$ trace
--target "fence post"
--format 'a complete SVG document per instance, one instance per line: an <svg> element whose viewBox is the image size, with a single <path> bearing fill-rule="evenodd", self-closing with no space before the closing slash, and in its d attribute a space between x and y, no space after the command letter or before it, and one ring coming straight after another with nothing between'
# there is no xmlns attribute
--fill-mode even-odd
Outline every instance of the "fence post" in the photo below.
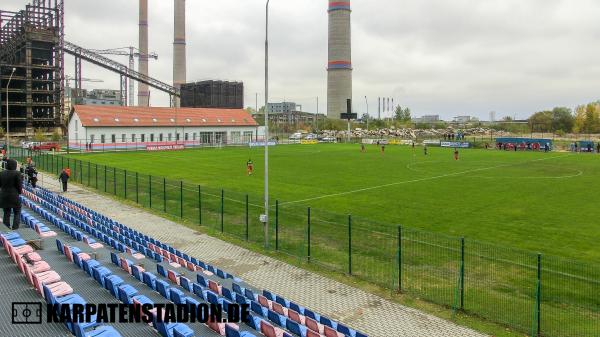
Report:
<svg viewBox="0 0 600 337"><path fill-rule="evenodd" d="M278 250L279 250L279 202L277 199L275 202L275 249Z"/></svg>
<svg viewBox="0 0 600 337"><path fill-rule="evenodd" d="M104 165L104 191L106 194L107 190L107 167L108 166Z"/></svg>
<svg viewBox="0 0 600 337"><path fill-rule="evenodd" d="M463 236L461 239L461 254L460 275L460 310L464 310L464 285L465 263L465 239Z"/></svg>
<svg viewBox="0 0 600 337"><path fill-rule="evenodd" d="M245 223L246 227L245 236L246 241L249 241L249 198L247 193L245 197L246 204Z"/></svg>
<svg viewBox="0 0 600 337"><path fill-rule="evenodd" d="M64 168L64 157L61 156L61 168Z"/></svg>
<svg viewBox="0 0 600 337"><path fill-rule="evenodd" d="M91 169L91 162L88 161L88 177L87 181L88 179L87 185L90 186L90 181L91 171L90 173Z"/></svg>
<svg viewBox="0 0 600 337"><path fill-rule="evenodd" d="M183 181L180 181L180 218L183 218Z"/></svg>
<svg viewBox="0 0 600 337"><path fill-rule="evenodd" d="M116 175L116 167L113 167L113 187L114 195L117 195L116 180L117 180Z"/></svg>
<svg viewBox="0 0 600 337"><path fill-rule="evenodd" d="M224 191L222 188L221 193L221 231L223 234L224 230Z"/></svg>
<svg viewBox="0 0 600 337"><path fill-rule="evenodd" d="M80 175L80 182L83 186L83 164L82 160L79 160L80 168L79 177ZM56 161L58 165L58 160L56 160Z"/></svg>
<svg viewBox="0 0 600 337"><path fill-rule="evenodd" d="M311 209L312 208L308 207L307 212L307 246L308 244L307 251L307 259L310 264L311 254Z"/></svg>
<svg viewBox="0 0 600 337"><path fill-rule="evenodd" d="M348 214L348 274L352 276L352 216Z"/></svg>
<svg viewBox="0 0 600 337"><path fill-rule="evenodd" d="M401 293L402 291L402 262L403 264L402 257L402 227L398 225L397 229L398 235L397 243L398 259L398 288L398 292Z"/></svg>
<svg viewBox="0 0 600 337"><path fill-rule="evenodd" d="M198 185L198 213L199 225L202 225L202 204L201 189L201 185Z"/></svg>
<svg viewBox="0 0 600 337"><path fill-rule="evenodd" d="M167 178L163 177L163 207L164 213L167 213L167 204L166 199L167 201L166 194L166 179Z"/></svg>
<svg viewBox="0 0 600 337"><path fill-rule="evenodd" d="M127 199L127 171L125 168L124 173L124 198Z"/></svg>
<svg viewBox="0 0 600 337"><path fill-rule="evenodd" d="M137 171L135 173L135 183L136 199L136 203L139 204L139 175Z"/></svg>
<svg viewBox="0 0 600 337"><path fill-rule="evenodd" d="M538 253L537 258L537 276L536 299L536 325L537 327L536 336L539 337L541 336L541 279L542 275L541 264L542 255Z"/></svg>
<svg viewBox="0 0 600 337"><path fill-rule="evenodd" d="M153 176L149 175L149 208L152 209L152 177Z"/></svg>
<svg viewBox="0 0 600 337"><path fill-rule="evenodd" d="M98 189L98 165L96 162L95 167L95 188Z"/></svg>

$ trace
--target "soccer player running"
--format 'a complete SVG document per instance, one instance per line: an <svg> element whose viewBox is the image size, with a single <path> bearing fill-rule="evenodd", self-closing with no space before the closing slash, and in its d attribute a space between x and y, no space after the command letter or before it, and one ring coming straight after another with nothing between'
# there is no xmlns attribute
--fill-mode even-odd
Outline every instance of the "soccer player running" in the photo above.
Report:
<svg viewBox="0 0 600 337"><path fill-rule="evenodd" d="M247 172L248 176L252 175L253 173L253 161L250 159L249 159L246 164L247 164Z"/></svg>
<svg viewBox="0 0 600 337"><path fill-rule="evenodd" d="M428 149L427 145L424 145L424 155L427 156L428 154Z"/></svg>
<svg viewBox="0 0 600 337"><path fill-rule="evenodd" d="M385 149L385 144L382 144L381 147L381 155L384 155Z"/></svg>
<svg viewBox="0 0 600 337"><path fill-rule="evenodd" d="M454 151L454 160L457 160L455 161L459 160L459 152L457 148L455 148Z"/></svg>

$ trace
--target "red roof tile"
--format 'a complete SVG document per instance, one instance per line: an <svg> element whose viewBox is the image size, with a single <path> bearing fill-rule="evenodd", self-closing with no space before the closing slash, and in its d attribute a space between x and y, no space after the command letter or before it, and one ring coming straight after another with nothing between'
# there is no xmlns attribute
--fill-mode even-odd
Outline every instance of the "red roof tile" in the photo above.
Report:
<svg viewBox="0 0 600 337"><path fill-rule="evenodd" d="M196 127L205 126L258 126L257 122L243 109L188 108L138 107L106 106L84 105L74 105L73 112L78 115L84 127L131 127L138 126L142 127L163 126L192 126Z"/></svg>

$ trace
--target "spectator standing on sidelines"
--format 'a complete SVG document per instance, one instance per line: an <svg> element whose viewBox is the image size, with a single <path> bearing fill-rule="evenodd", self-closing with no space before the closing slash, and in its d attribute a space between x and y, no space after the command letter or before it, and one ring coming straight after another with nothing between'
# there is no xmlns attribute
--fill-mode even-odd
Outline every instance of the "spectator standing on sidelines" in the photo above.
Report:
<svg viewBox="0 0 600 337"><path fill-rule="evenodd" d="M385 151L385 146L383 143L381 146L381 154L383 155Z"/></svg>
<svg viewBox="0 0 600 337"><path fill-rule="evenodd" d="M600 142L597 143L596 152L600 154Z"/></svg>
<svg viewBox="0 0 600 337"><path fill-rule="evenodd" d="M365 151L365 146L363 142L361 145L361 152L364 153Z"/></svg>
<svg viewBox="0 0 600 337"><path fill-rule="evenodd" d="M0 208L2 208L4 212L3 217L3 223L10 228L10 218L12 212L13 216L12 229L15 230L19 228L20 222L21 203L19 196L22 192L22 178L20 173L16 171L17 167L17 162L11 158L6 164L6 169L0 175Z"/></svg>
<svg viewBox="0 0 600 337"><path fill-rule="evenodd" d="M67 171L68 168L62 170L59 176L59 181L61 181L62 185L63 192L67 192L67 186L69 178L69 173L68 175Z"/></svg>
<svg viewBox="0 0 600 337"><path fill-rule="evenodd" d="M424 155L427 156L428 154L428 148L426 144L424 146Z"/></svg>

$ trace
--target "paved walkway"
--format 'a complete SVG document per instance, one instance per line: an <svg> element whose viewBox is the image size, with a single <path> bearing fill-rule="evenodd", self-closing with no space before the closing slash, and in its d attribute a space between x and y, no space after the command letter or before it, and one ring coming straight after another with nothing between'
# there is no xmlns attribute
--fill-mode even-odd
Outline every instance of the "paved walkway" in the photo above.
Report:
<svg viewBox="0 0 600 337"><path fill-rule="evenodd" d="M389 301L377 296L310 272L195 231L182 225L147 212L143 209L122 204L112 198L96 194L89 190L70 184L69 191L64 195L71 199L113 218L126 225L173 246L191 255L215 265L243 279L253 286L270 290L300 304L338 320L373 337L483 337L484 335L453 323ZM43 174L40 180L40 185L54 191L59 191L57 178Z"/></svg>

